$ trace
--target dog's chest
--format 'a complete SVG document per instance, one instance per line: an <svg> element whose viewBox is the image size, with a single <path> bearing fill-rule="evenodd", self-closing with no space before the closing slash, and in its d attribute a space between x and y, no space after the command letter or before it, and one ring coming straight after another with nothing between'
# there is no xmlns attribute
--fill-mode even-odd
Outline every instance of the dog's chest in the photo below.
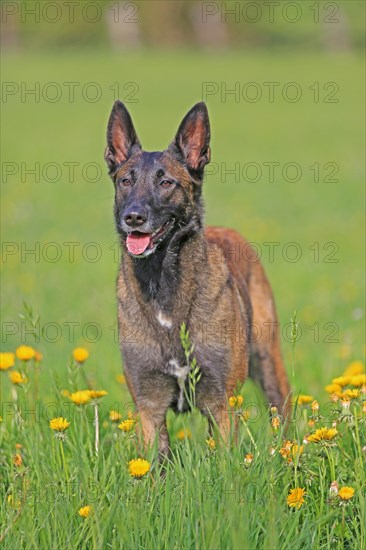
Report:
<svg viewBox="0 0 366 550"><path fill-rule="evenodd" d="M155 314L156 322L159 328L163 329L163 332L170 331L173 327L173 318L170 314L165 313L160 309L159 308L155 308Z"/></svg>

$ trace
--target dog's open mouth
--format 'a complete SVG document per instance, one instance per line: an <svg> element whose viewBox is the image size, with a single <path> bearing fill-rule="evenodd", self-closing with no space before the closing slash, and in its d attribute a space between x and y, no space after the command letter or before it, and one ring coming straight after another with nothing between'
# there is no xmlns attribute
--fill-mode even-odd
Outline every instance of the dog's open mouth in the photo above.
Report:
<svg viewBox="0 0 366 550"><path fill-rule="evenodd" d="M146 256L152 253L168 233L174 224L174 218L167 221L154 232L152 233L144 233L137 231L130 232L127 236L126 243L127 249L129 253L135 256Z"/></svg>

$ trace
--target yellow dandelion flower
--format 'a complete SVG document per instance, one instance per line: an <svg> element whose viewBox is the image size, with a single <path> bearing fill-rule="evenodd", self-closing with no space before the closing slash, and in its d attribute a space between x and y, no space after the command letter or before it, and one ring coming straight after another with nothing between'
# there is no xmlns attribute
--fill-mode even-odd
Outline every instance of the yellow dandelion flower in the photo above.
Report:
<svg viewBox="0 0 366 550"><path fill-rule="evenodd" d="M124 432L129 432L133 430L135 426L135 421L131 419L129 419L122 421L118 426L118 428L122 430Z"/></svg>
<svg viewBox="0 0 366 550"><path fill-rule="evenodd" d="M365 385L366 385L366 374L357 374L359 375L352 376L350 381L350 385L358 387Z"/></svg>
<svg viewBox="0 0 366 550"><path fill-rule="evenodd" d="M110 410L109 415L110 420L113 422L117 422L121 420L122 416L118 411L114 410Z"/></svg>
<svg viewBox="0 0 366 550"><path fill-rule="evenodd" d="M352 361L347 367L344 372L344 376L349 376L351 377L364 373L365 367L363 362L361 361Z"/></svg>
<svg viewBox="0 0 366 550"><path fill-rule="evenodd" d="M237 398L235 396L231 396L230 398L229 396L228 402L230 407L234 408L236 406L237 402Z"/></svg>
<svg viewBox="0 0 366 550"><path fill-rule="evenodd" d="M192 435L190 430L188 429L182 429L177 432L176 437L178 440L182 440L191 438Z"/></svg>
<svg viewBox="0 0 366 550"><path fill-rule="evenodd" d="M72 353L74 360L78 363L83 363L88 359L89 355L89 353L87 349L79 347L80 348L75 348Z"/></svg>
<svg viewBox="0 0 366 550"><path fill-rule="evenodd" d="M343 387L349 384L351 379L351 377L349 376L341 376L336 378L335 378L332 380L332 384L341 385L339 386Z"/></svg>
<svg viewBox="0 0 366 550"><path fill-rule="evenodd" d="M64 432L70 426L70 422L66 419L62 417L51 419L49 425L52 430L59 432Z"/></svg>
<svg viewBox="0 0 366 550"><path fill-rule="evenodd" d="M87 390L89 395L91 399L97 399L102 397L108 394L108 392L104 390Z"/></svg>
<svg viewBox="0 0 366 550"><path fill-rule="evenodd" d="M14 366L15 362L15 357L14 353L10 352L3 352L1 353L0 354L0 370L6 370Z"/></svg>
<svg viewBox="0 0 366 550"><path fill-rule="evenodd" d="M290 441L285 441L283 445L279 450L279 452L283 458L288 458L290 454L291 449L293 445L294 444Z"/></svg>
<svg viewBox="0 0 366 550"><path fill-rule="evenodd" d="M216 447L216 443L214 439L215 438L210 437L210 438L206 440L206 442L210 450L214 450Z"/></svg>
<svg viewBox="0 0 366 550"><path fill-rule="evenodd" d="M355 491L354 488L347 486L340 488L337 495L344 501L351 499L354 495Z"/></svg>
<svg viewBox="0 0 366 550"><path fill-rule="evenodd" d="M140 478L150 471L150 464L147 460L139 458L138 459L134 459L130 461L129 460L128 467L130 475L136 478Z"/></svg>
<svg viewBox="0 0 366 550"><path fill-rule="evenodd" d="M245 464L251 464L253 460L254 457L252 453L249 453L245 455L245 459L244 460Z"/></svg>
<svg viewBox="0 0 366 550"><path fill-rule="evenodd" d="M17 467L18 467L22 466L23 462L21 455L17 453L13 457L13 464Z"/></svg>
<svg viewBox="0 0 366 550"><path fill-rule="evenodd" d="M90 505L86 505L86 506L80 508L78 511L79 516L85 518L89 517L92 512L92 508Z"/></svg>
<svg viewBox="0 0 366 550"><path fill-rule="evenodd" d="M339 396L342 398L356 399L359 398L360 394L360 390L356 389L347 389Z"/></svg>
<svg viewBox="0 0 366 550"><path fill-rule="evenodd" d="M332 383L326 386L325 387L325 391L330 394L336 393L334 394L336 394L342 391L342 389L341 385Z"/></svg>
<svg viewBox="0 0 366 550"><path fill-rule="evenodd" d="M308 442L313 442L318 443L322 441L331 441L338 433L338 432L336 428L328 428L324 427L317 430L312 434L307 436L306 438Z"/></svg>
<svg viewBox="0 0 366 550"><path fill-rule="evenodd" d="M33 348L29 346L21 345L16 350L16 354L17 358L24 361L28 361L35 357L36 353L36 352Z"/></svg>
<svg viewBox="0 0 366 550"><path fill-rule="evenodd" d="M305 405L310 403L314 400L313 396L309 395L300 394L297 400L299 406Z"/></svg>
<svg viewBox="0 0 366 550"><path fill-rule="evenodd" d="M126 384L126 379L124 375L122 374L116 376L116 381L121 384Z"/></svg>
<svg viewBox="0 0 366 550"><path fill-rule="evenodd" d="M70 393L69 398L74 404L79 405L84 405L90 401L91 399L89 392L89 390L80 390L71 394Z"/></svg>
<svg viewBox="0 0 366 550"><path fill-rule="evenodd" d="M305 489L303 488L293 488L295 489L291 489L289 494L287 497L287 503L289 507L293 507L299 509L305 501L304 498L305 493Z"/></svg>
<svg viewBox="0 0 366 550"><path fill-rule="evenodd" d="M295 458L299 458L302 455L304 448L302 444L301 447L298 443L289 441L285 441L285 442L281 449L279 449L279 452L283 458L287 459L287 460L290 464Z"/></svg>
<svg viewBox="0 0 366 550"><path fill-rule="evenodd" d="M11 371L13 372L9 372L9 378L12 384L13 383L15 385L19 385L24 384L27 382L27 378L24 375L17 371Z"/></svg>

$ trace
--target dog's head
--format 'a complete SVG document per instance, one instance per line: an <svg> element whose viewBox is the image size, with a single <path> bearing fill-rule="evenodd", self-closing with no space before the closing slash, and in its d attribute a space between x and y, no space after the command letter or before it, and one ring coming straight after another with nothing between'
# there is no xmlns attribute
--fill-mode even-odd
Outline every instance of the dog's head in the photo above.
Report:
<svg viewBox="0 0 366 550"><path fill-rule="evenodd" d="M115 101L108 124L105 158L109 167L109 171L115 185L115 220L122 242L132 256L143 258L149 256L157 250L166 247L173 241L178 242L183 236L196 231L201 227L201 190L204 168L210 159L210 129L207 109L205 103L197 103L184 118L173 141L167 149L162 152L146 152L142 150L129 113L121 101Z"/></svg>

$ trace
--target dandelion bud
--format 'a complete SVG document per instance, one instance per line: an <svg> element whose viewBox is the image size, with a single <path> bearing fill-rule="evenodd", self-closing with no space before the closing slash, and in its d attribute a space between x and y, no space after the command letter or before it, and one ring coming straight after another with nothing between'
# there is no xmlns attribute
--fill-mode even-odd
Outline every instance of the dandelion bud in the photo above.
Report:
<svg viewBox="0 0 366 550"><path fill-rule="evenodd" d="M280 422L279 418L278 417L274 417L273 419L272 417L271 424L273 429L276 430L279 428Z"/></svg>
<svg viewBox="0 0 366 550"><path fill-rule="evenodd" d="M276 415L278 414L278 410L277 407L273 406L274 407L271 407L270 411L272 415Z"/></svg>
<svg viewBox="0 0 366 550"><path fill-rule="evenodd" d="M40 362L43 358L43 354L40 352L36 350L35 349L35 353L34 358L36 362Z"/></svg>
<svg viewBox="0 0 366 550"><path fill-rule="evenodd" d="M243 422L247 422L248 421L250 417L250 413L247 411L243 411L241 415L240 414L240 418Z"/></svg>
<svg viewBox="0 0 366 550"><path fill-rule="evenodd" d="M341 402L342 407L344 411L348 411L350 408L350 400L348 399L342 399Z"/></svg>
<svg viewBox="0 0 366 550"><path fill-rule="evenodd" d="M236 406L237 402L237 398L235 396L231 396L230 398L229 396L228 403L229 401L229 406L233 408Z"/></svg>
<svg viewBox="0 0 366 550"><path fill-rule="evenodd" d="M18 467L22 466L23 462L22 458L20 454L15 454L13 457L13 464L17 467Z"/></svg>
<svg viewBox="0 0 366 550"><path fill-rule="evenodd" d="M330 396L331 401L333 402L337 402L339 398L339 397L336 393L332 393Z"/></svg>
<svg viewBox="0 0 366 550"><path fill-rule="evenodd" d="M318 401L314 400L311 405L311 408L313 412L315 412L319 410L319 405Z"/></svg>
<svg viewBox="0 0 366 550"><path fill-rule="evenodd" d="M339 486L337 482L338 481L333 481L330 486L329 493L330 497L334 497L338 495L338 492Z"/></svg>
<svg viewBox="0 0 366 550"><path fill-rule="evenodd" d="M251 461L252 463L254 456L253 458L253 454L250 453L246 454L246 455L244 460L245 464L251 464Z"/></svg>
<svg viewBox="0 0 366 550"><path fill-rule="evenodd" d="M236 398L236 405L239 407L241 407L243 403L244 399L243 400L243 396L239 395Z"/></svg>

